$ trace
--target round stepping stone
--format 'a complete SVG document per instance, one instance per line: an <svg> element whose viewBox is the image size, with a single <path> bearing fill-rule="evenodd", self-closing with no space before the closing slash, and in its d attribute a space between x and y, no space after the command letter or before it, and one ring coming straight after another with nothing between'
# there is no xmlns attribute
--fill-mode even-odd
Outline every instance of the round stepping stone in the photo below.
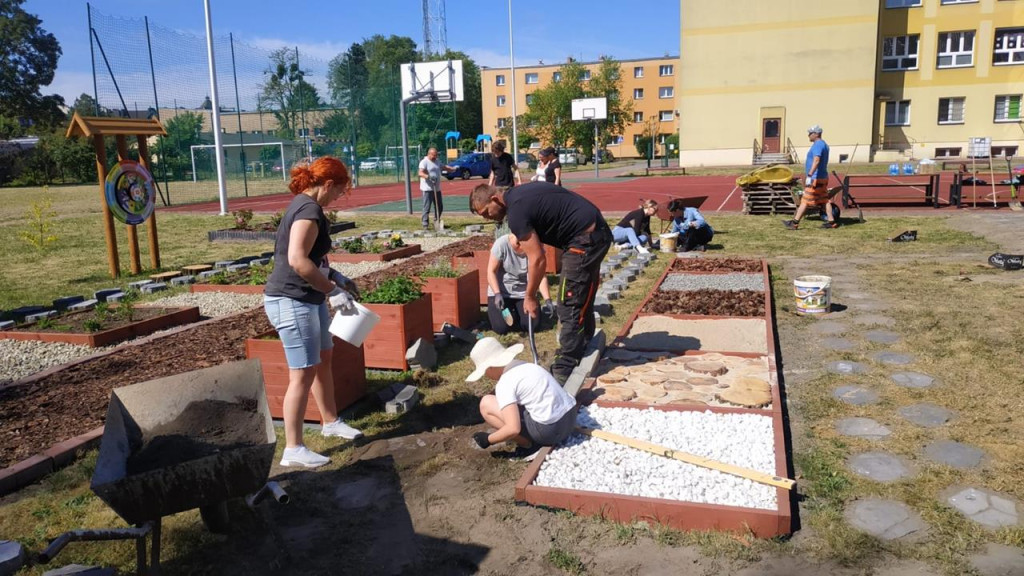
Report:
<svg viewBox="0 0 1024 576"><path fill-rule="evenodd" d="M868 452L852 456L848 461L848 467L857 475L879 482L893 482L913 475L913 470L903 459L891 454L880 452Z"/></svg>
<svg viewBox="0 0 1024 576"><path fill-rule="evenodd" d="M898 372L891 375L892 381L901 386L911 388L926 388L932 386L935 382L934 378L926 374L914 372Z"/></svg>
<svg viewBox="0 0 1024 576"><path fill-rule="evenodd" d="M1023 573L1020 567L1024 566L1024 552L1019 548L993 543L988 543L981 553L975 554L969 558L970 565L982 576L1006 576Z"/></svg>
<svg viewBox="0 0 1024 576"><path fill-rule="evenodd" d="M864 405L873 404L878 402L878 394L873 391L856 386L843 386L835 389L833 393L834 397L846 403L854 405Z"/></svg>
<svg viewBox="0 0 1024 576"><path fill-rule="evenodd" d="M851 341L845 338L831 337L821 339L822 345L826 348L839 351L847 351L852 350L857 346Z"/></svg>
<svg viewBox="0 0 1024 576"><path fill-rule="evenodd" d="M608 401L629 401L636 397L636 393L632 389L616 386L606 386L600 389L594 391L597 392L604 390L600 396L601 398Z"/></svg>
<svg viewBox="0 0 1024 576"><path fill-rule="evenodd" d="M610 374L605 374L598 377L597 381L602 384L615 384L623 382L626 379L624 375L612 373L608 373Z"/></svg>
<svg viewBox="0 0 1024 576"><path fill-rule="evenodd" d="M750 408L755 408L771 404L771 390L770 385L766 382L752 378L742 378L717 394L717 396L721 401Z"/></svg>
<svg viewBox="0 0 1024 576"><path fill-rule="evenodd" d="M1008 496L979 488L971 487L964 488L953 488L947 491L944 495L948 504L970 519L989 528L997 529L1007 526L1016 526L1019 522L1018 506L1016 502Z"/></svg>
<svg viewBox="0 0 1024 576"><path fill-rule="evenodd" d="M876 343L884 343L889 344L898 342L902 337L899 333L883 330L869 330L863 334L868 341Z"/></svg>
<svg viewBox="0 0 1024 576"><path fill-rule="evenodd" d="M846 325L833 321L823 320L815 323L810 329L811 331L819 334L830 335L840 334L846 331L847 329Z"/></svg>
<svg viewBox="0 0 1024 576"><path fill-rule="evenodd" d="M901 407L898 411L901 416L907 420L913 423L926 428L933 428L941 426L947 423L955 416L955 412L934 404L924 403Z"/></svg>
<svg viewBox="0 0 1024 576"><path fill-rule="evenodd" d="M830 372L840 374L853 374L864 373L867 371L867 367L860 363L852 361L836 361L828 364L826 369Z"/></svg>
<svg viewBox="0 0 1024 576"><path fill-rule="evenodd" d="M672 391L688 391L692 390L693 386L683 381L673 380L669 380L662 385L665 390Z"/></svg>
<svg viewBox="0 0 1024 576"><path fill-rule="evenodd" d="M690 372L712 376L717 376L722 375L728 372L728 368L722 362L704 361L697 361L693 362L685 363L685 369L690 371Z"/></svg>
<svg viewBox="0 0 1024 576"><path fill-rule="evenodd" d="M874 314L866 314L868 315L857 316L853 317L853 321L858 324L865 325L874 325L891 326L895 325L895 320L892 318L887 316Z"/></svg>
<svg viewBox="0 0 1024 576"><path fill-rule="evenodd" d="M847 521L856 528L883 540L893 540L908 537L916 537L924 534L927 529L926 525L919 515L902 502L890 500L872 499L865 499L854 502L847 510L845 514Z"/></svg>
<svg viewBox="0 0 1024 576"><path fill-rule="evenodd" d="M913 362L913 357L909 355L890 352L879 352L871 355L873 359L884 364L893 365L905 365Z"/></svg>
<svg viewBox="0 0 1024 576"><path fill-rule="evenodd" d="M959 469L969 469L979 466L984 456L984 452L977 448L960 442L944 440L931 443L925 447L925 456L931 460Z"/></svg>
<svg viewBox="0 0 1024 576"><path fill-rule="evenodd" d="M636 380L644 384L653 385L662 384L670 378L667 375L651 372L636 376Z"/></svg>
<svg viewBox="0 0 1024 576"><path fill-rule="evenodd" d="M839 433L844 435L873 440L881 440L886 438L891 435L891 430L887 427L872 419L856 417L841 419L836 424L836 428Z"/></svg>

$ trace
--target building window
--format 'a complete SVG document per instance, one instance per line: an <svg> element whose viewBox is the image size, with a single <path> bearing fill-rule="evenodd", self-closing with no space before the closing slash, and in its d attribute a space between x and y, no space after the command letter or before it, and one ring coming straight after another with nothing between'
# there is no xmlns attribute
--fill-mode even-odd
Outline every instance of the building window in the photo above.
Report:
<svg viewBox="0 0 1024 576"><path fill-rule="evenodd" d="M633 142L634 146L637 145L641 136L642 135L636 134L633 137Z"/></svg>
<svg viewBox="0 0 1024 576"><path fill-rule="evenodd" d="M498 128L502 128L506 127L506 119L504 118L499 118L498 121L497 126Z"/></svg>
<svg viewBox="0 0 1024 576"><path fill-rule="evenodd" d="M969 67L973 65L974 31L940 33L938 37L938 47L937 68Z"/></svg>
<svg viewBox="0 0 1024 576"><path fill-rule="evenodd" d="M534 99L534 95L532 94L527 94L525 97L525 101L527 105L531 105Z"/></svg>
<svg viewBox="0 0 1024 576"><path fill-rule="evenodd" d="M580 81L589 81L591 78L591 71L586 69L582 71L581 72L579 76Z"/></svg>
<svg viewBox="0 0 1024 576"><path fill-rule="evenodd" d="M622 136L612 136L610 140L609 145L621 145L624 141L624 137Z"/></svg>
<svg viewBox="0 0 1024 576"><path fill-rule="evenodd" d="M506 104L506 98L504 95L500 95L496 97L496 105L499 107L504 107Z"/></svg>
<svg viewBox="0 0 1024 576"><path fill-rule="evenodd" d="M673 120L673 112L670 110L663 110L659 112L659 120L662 122L669 122Z"/></svg>
<svg viewBox="0 0 1024 576"><path fill-rule="evenodd" d="M958 4L976 3L980 0L941 0L941 4L945 5Z"/></svg>
<svg viewBox="0 0 1024 576"><path fill-rule="evenodd" d="M670 98L674 97L674 87L660 87L659 90L659 98L663 99Z"/></svg>
<svg viewBox="0 0 1024 576"><path fill-rule="evenodd" d="M635 123L642 123L643 121L643 112L634 112L633 117L634 124Z"/></svg>
<svg viewBox="0 0 1024 576"><path fill-rule="evenodd" d="M525 73L525 84L536 84L539 82L538 73Z"/></svg>
<svg viewBox="0 0 1024 576"><path fill-rule="evenodd" d="M643 78L644 76L644 67L642 66L635 66L634 69L634 78Z"/></svg>
<svg viewBox="0 0 1024 576"><path fill-rule="evenodd" d="M1012 157L1017 156L1018 146L992 146L990 150L990 158L1003 157Z"/></svg>
<svg viewBox="0 0 1024 576"><path fill-rule="evenodd" d="M905 126L910 124L910 100L903 100L901 101L891 101L885 103L885 126Z"/></svg>
<svg viewBox="0 0 1024 576"><path fill-rule="evenodd" d="M263 131L259 130L254 130L250 132L252 133L250 134L257 135L261 135Z"/></svg>
<svg viewBox="0 0 1024 576"><path fill-rule="evenodd" d="M560 71L557 71L553 73L552 78L553 82L558 82L562 79L562 75Z"/></svg>
<svg viewBox="0 0 1024 576"><path fill-rule="evenodd" d="M918 65L917 61L919 36L915 34L906 36L888 37L883 40L883 47L882 70L912 70L917 69Z"/></svg>
<svg viewBox="0 0 1024 576"><path fill-rule="evenodd" d="M639 100L644 98L644 89L642 88L635 88L633 92L633 99L635 100Z"/></svg>
<svg viewBox="0 0 1024 576"><path fill-rule="evenodd" d="M314 129L314 135L318 137L322 137L324 135L323 130L322 128L318 127Z"/></svg>
<svg viewBox="0 0 1024 576"><path fill-rule="evenodd" d="M504 86L505 84L505 76L503 75L496 75L496 85L499 86Z"/></svg>
<svg viewBox="0 0 1024 576"><path fill-rule="evenodd" d="M995 65L1018 64L1024 63L1024 28L1012 28L1008 29L997 29L994 43L993 62Z"/></svg>
<svg viewBox="0 0 1024 576"><path fill-rule="evenodd" d="M886 8L907 8L912 7L921 6L921 0L886 0Z"/></svg>
<svg viewBox="0 0 1024 576"><path fill-rule="evenodd" d="M956 158L960 157L961 152L962 148L958 147L950 147L948 148L936 148L935 155L936 158Z"/></svg>
<svg viewBox="0 0 1024 576"><path fill-rule="evenodd" d="M940 98L939 103L938 124L964 124L964 117L965 97L952 97L950 98Z"/></svg>
<svg viewBox="0 0 1024 576"><path fill-rule="evenodd" d="M1016 95L1000 95L995 97L995 107L994 122L1017 122L1022 120L1021 109L1022 97L1021 93Z"/></svg>
<svg viewBox="0 0 1024 576"><path fill-rule="evenodd" d="M659 65L659 76L672 76L674 73L674 65Z"/></svg>

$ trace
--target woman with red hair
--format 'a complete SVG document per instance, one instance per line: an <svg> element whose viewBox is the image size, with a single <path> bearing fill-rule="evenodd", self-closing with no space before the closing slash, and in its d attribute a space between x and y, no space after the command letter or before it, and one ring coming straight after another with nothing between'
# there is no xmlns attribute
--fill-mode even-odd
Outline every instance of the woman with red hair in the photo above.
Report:
<svg viewBox="0 0 1024 576"><path fill-rule="evenodd" d="M333 344L328 328L330 321L327 300L335 308L350 309L358 292L354 282L329 267L326 257L331 248L329 225L323 209L348 192L351 183L348 171L342 162L333 157L322 157L310 163L298 163L291 171L290 190L295 196L286 210L277 230L274 254L275 265L266 285L264 303L267 316L281 338L289 368L289 384L283 402L286 444L281 462L282 466L318 467L328 463L330 459L308 449L303 442L303 418L311 389L323 420L322 435L353 439L362 436L361 432L345 424L338 416L334 395L331 357Z"/></svg>

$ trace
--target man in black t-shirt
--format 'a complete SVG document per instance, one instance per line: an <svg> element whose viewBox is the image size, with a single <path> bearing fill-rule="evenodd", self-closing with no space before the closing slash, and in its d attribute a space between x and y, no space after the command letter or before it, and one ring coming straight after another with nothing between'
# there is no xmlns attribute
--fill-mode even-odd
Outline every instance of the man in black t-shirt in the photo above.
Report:
<svg viewBox="0 0 1024 576"><path fill-rule="evenodd" d="M538 319L539 302L536 297L541 278L545 276L546 262L543 244L563 249L560 293L557 312L560 323L559 348L551 368L552 374L563 384L580 360L596 328L592 305L600 281L599 266L610 248L612 234L599 209L585 198L564 188L545 182L532 182L506 190L485 184L476 187L471 194L470 211L488 220L499 221L506 218L511 232L516 235L528 259L527 285L523 308L532 319Z"/></svg>
<svg viewBox="0 0 1024 576"><path fill-rule="evenodd" d="M515 159L509 154L505 152L505 143L502 139L492 144L492 153L490 162L491 166L491 173L488 181L488 185L506 188L521 184L521 179Z"/></svg>

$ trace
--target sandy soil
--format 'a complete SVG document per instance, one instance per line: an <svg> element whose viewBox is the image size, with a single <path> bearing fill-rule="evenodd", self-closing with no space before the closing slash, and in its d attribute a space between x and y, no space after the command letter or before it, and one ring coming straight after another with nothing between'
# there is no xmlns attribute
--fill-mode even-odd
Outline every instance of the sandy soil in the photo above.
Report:
<svg viewBox="0 0 1024 576"><path fill-rule="evenodd" d="M627 348L640 349L681 351L686 350L703 350L714 351L767 353L765 320L759 319L684 320L655 315L638 317L633 324L624 342Z"/></svg>

